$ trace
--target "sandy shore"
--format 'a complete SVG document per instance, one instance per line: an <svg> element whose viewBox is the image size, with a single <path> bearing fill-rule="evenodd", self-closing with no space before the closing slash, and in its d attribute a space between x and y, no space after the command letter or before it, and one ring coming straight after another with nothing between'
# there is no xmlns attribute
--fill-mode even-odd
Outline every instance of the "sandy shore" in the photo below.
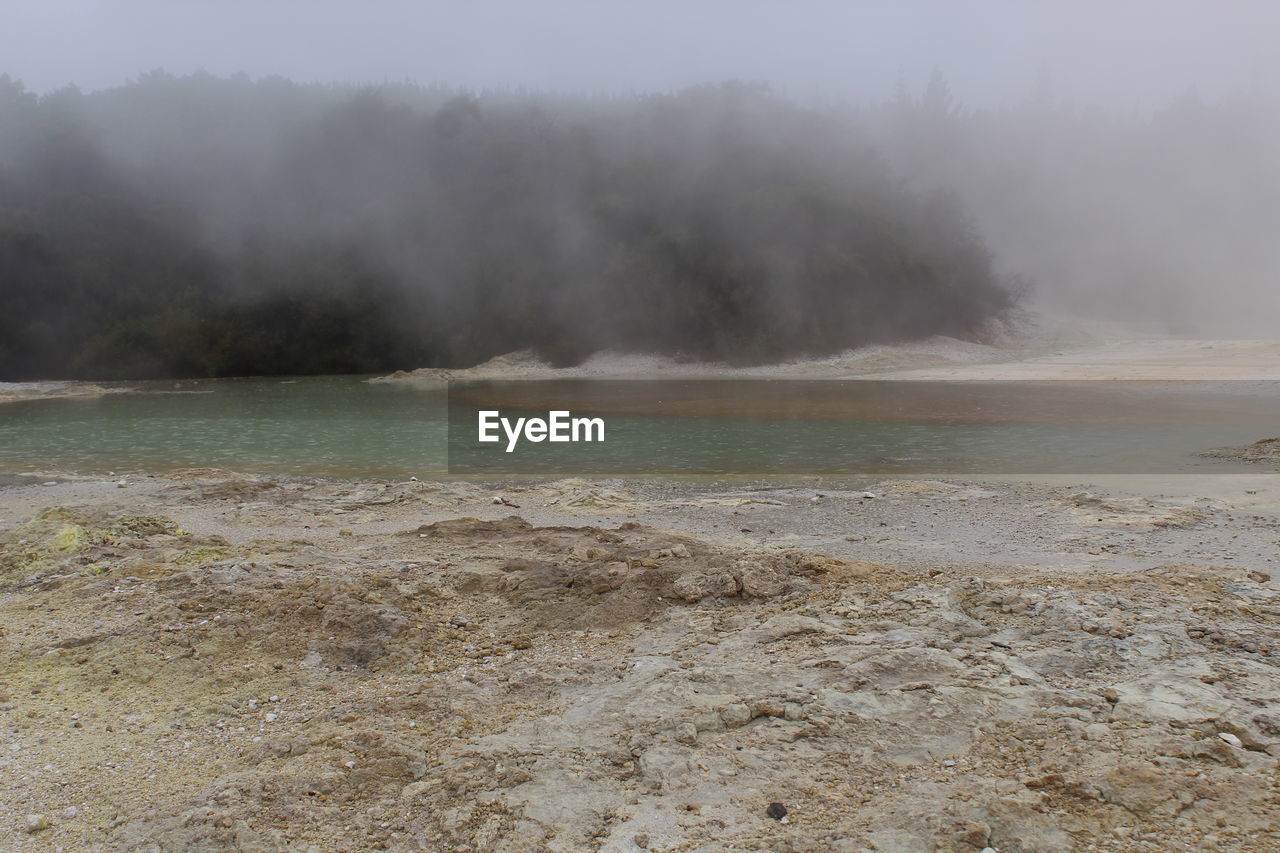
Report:
<svg viewBox="0 0 1280 853"><path fill-rule="evenodd" d="M109 393L118 393L126 389L108 388L91 383L76 381L48 381L44 382L0 382L0 404L35 399L49 399L69 397L85 397L98 396Z"/></svg>
<svg viewBox="0 0 1280 853"><path fill-rule="evenodd" d="M1280 340L1180 340L1156 339L1122 341L1023 359L961 365L945 365L916 369L884 372L877 378L910 380L1280 380Z"/></svg>
<svg viewBox="0 0 1280 853"><path fill-rule="evenodd" d="M561 481L534 485L289 481L205 471L132 480L19 483L0 490L0 846L7 850L723 850L866 851L1273 850L1280 846L1280 590L1274 580L1280 519L1182 480L1150 484L1146 494L1082 483L903 481L801 484Z"/></svg>
<svg viewBox="0 0 1280 853"><path fill-rule="evenodd" d="M395 374L372 381L434 383L454 379L640 379L744 378L926 380L1072 380L1280 380L1280 340L1223 340L1147 338L1084 340L1061 333L1012 336L999 343L982 344L941 337L907 344L866 347L828 358L749 367L683 362L652 356L600 354L573 368L553 368L528 353L513 353L465 370L426 369Z"/></svg>

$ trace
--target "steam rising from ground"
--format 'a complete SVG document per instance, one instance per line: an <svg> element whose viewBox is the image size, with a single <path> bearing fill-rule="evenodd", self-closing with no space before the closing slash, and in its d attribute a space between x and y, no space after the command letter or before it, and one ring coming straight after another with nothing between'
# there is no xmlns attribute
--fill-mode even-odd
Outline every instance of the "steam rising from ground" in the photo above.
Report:
<svg viewBox="0 0 1280 853"><path fill-rule="evenodd" d="M87 95L68 89L37 97L9 78L0 79L0 270L10 308L0 325L0 379L367 371L473 364L504 352L531 347L556 363L573 363L603 349L755 363L936 334L976 338L1019 297L1047 310L1146 323L1157 331L1270 337L1280 306L1280 88L1263 85L1212 99L1191 92L1147 113L1083 106L1056 94L1048 73L1027 84L1026 95L998 107L967 107L939 72L918 92L906 87L859 105L807 106L753 84L705 86L670 95L596 97L496 92L477 94L406 84L359 88L154 72L127 86Z"/></svg>
<svg viewBox="0 0 1280 853"><path fill-rule="evenodd" d="M1280 242L1273 238L1280 221L1280 87L1259 85L1216 99L1201 97L1194 89L1146 114L1084 106L1055 95L1050 76L1045 71L1021 102L997 109L965 109L955 98L939 74L919 99L905 95L873 112L882 145L916 184L950 186L974 210L1001 265L1035 282L1035 301L1052 310L1146 322L1178 334L1273 337L1280 312Z"/></svg>

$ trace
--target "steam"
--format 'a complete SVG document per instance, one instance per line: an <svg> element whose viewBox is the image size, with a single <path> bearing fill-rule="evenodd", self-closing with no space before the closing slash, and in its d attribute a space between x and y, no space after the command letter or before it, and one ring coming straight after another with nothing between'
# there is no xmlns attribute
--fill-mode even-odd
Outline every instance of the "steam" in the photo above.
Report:
<svg viewBox="0 0 1280 853"><path fill-rule="evenodd" d="M1022 99L999 108L969 109L957 101L939 73L920 95L904 94L870 113L878 141L916 186L949 186L971 207L1002 267L1034 282L1033 301L1047 310L1144 323L1157 330L1208 336L1274 336L1280 314L1280 242L1273 237L1280 222L1280 87L1259 85L1212 100L1191 90L1145 114L1081 105L1057 96L1045 71Z"/></svg>
<svg viewBox="0 0 1280 853"><path fill-rule="evenodd" d="M356 90L198 75L179 79L157 71L126 87L85 96L72 90L36 99L10 81L5 88L10 119L0 124L0 201L8 215L0 234L16 307L0 321L7 349L0 353L0 375L112 377L375 371L426 365L463 366L512 350L532 348L558 363L574 363L603 348L748 363L824 354L863 344L943 334L972 337L1013 302L962 202L943 193L908 190L849 117L800 106L758 85L716 84L669 95L586 98L500 93L477 96L409 85Z"/></svg>
<svg viewBox="0 0 1280 853"><path fill-rule="evenodd" d="M394 84L371 87L300 84L276 77L145 74L130 84L86 94L70 88L37 95L12 78L0 78L0 278L8 308L0 321L0 378L206 375L384 370L430 364L460 366L529 346L565 364L604 348L754 362L937 334L974 337L1021 297L1040 309L1200 336L1273 336L1280 307L1280 88L1264 81L1207 95L1192 89L1143 110L1061 96L1046 67L1008 100L967 102L940 70L918 87L903 83L860 101L805 101L757 84L717 84L658 94L573 95Z"/></svg>

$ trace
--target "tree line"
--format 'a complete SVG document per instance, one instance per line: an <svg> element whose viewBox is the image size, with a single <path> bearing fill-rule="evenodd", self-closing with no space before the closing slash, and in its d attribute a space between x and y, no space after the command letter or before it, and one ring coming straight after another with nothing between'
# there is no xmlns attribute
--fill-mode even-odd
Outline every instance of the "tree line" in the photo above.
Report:
<svg viewBox="0 0 1280 853"><path fill-rule="evenodd" d="M650 96L569 97L511 92L471 94L409 85L359 88L154 72L122 87L86 94L71 88L38 97L9 77L0 82L0 379L76 378L97 379L378 372L425 366L466 366L505 352L531 348L557 364L572 364L599 350L654 352L694 359L760 362L939 334L971 337L1015 302L971 216L954 194L904 181L872 125L846 114L801 106L758 85L724 84Z"/></svg>

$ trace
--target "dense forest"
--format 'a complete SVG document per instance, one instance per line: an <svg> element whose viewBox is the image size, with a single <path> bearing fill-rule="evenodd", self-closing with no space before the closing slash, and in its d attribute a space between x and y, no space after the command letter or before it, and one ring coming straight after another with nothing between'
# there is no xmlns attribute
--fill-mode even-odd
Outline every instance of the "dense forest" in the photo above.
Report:
<svg viewBox="0 0 1280 853"><path fill-rule="evenodd" d="M169 377L382 371L428 365L461 366L527 347L558 363L572 363L598 350L643 351L743 362L836 351L853 345L936 334L970 336L1012 303L972 220L950 193L906 187L853 122L796 105L756 85L726 84L645 97L571 98L510 93L474 96L412 85L359 89L199 75L179 79L157 71L121 88L83 95L73 88L37 97L9 78L0 78L0 379Z"/></svg>
<svg viewBox="0 0 1280 853"><path fill-rule="evenodd" d="M730 83L665 94L587 97L513 92L464 93L414 85L351 87L152 72L123 87L86 94L70 88L38 96L4 76L0 87L0 379L162 377L383 371L424 366L466 366L504 352L530 348L563 365L600 350L658 352L685 358L759 362L938 334L972 337L1011 308L1030 280L1037 305L1158 324L1175 331L1272 333L1280 307L1280 95L1264 86L1209 102L1191 92L1164 107L1123 112L1080 106L1055 94L1048 73L1028 82L1025 99L996 108L966 109L937 72L917 93L906 87L877 104L805 106L757 85Z"/></svg>

